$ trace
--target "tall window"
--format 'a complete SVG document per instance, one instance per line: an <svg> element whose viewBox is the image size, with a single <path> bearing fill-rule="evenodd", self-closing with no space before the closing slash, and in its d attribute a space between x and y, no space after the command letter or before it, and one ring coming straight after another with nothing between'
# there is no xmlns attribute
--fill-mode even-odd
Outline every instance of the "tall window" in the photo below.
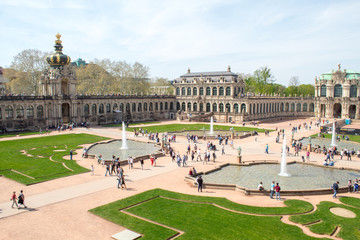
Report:
<svg viewBox="0 0 360 240"><path fill-rule="evenodd" d="M145 101L143 108L144 106L144 111L147 111L147 103Z"/></svg>
<svg viewBox="0 0 360 240"><path fill-rule="evenodd" d="M208 87L206 89L206 94L207 96L211 95L211 89L212 88Z"/></svg>
<svg viewBox="0 0 360 240"><path fill-rule="evenodd" d="M104 106L105 105L101 104L99 106L99 113L102 114L104 113Z"/></svg>
<svg viewBox="0 0 360 240"><path fill-rule="evenodd" d="M27 114L27 117L34 117L34 110L33 106L28 106L26 110L27 112L26 116Z"/></svg>
<svg viewBox="0 0 360 240"><path fill-rule="evenodd" d="M217 94L217 87L213 87L212 94L214 96L218 95Z"/></svg>
<svg viewBox="0 0 360 240"><path fill-rule="evenodd" d="M229 103L227 103L225 107L226 111L227 112L231 112L231 107Z"/></svg>
<svg viewBox="0 0 360 240"><path fill-rule="evenodd" d="M340 84L336 84L334 88L334 97L342 97L342 85Z"/></svg>
<svg viewBox="0 0 360 240"><path fill-rule="evenodd" d="M92 115L96 115L97 113L97 109L96 104L92 104L91 109L91 111Z"/></svg>
<svg viewBox="0 0 360 240"><path fill-rule="evenodd" d="M155 106L155 111L158 111L158 103L156 101Z"/></svg>
<svg viewBox="0 0 360 240"><path fill-rule="evenodd" d="M180 88L178 86L176 89L176 95L179 96L180 94Z"/></svg>
<svg viewBox="0 0 360 240"><path fill-rule="evenodd" d="M138 103L138 106L137 111L140 112L142 111L142 104L140 103Z"/></svg>
<svg viewBox="0 0 360 240"><path fill-rule="evenodd" d="M202 95L200 96L204 95L204 91L203 87L200 87L199 91L199 95Z"/></svg>
<svg viewBox="0 0 360 240"><path fill-rule="evenodd" d="M153 111L153 103L151 101L149 104L149 111ZM180 110L180 107L177 109Z"/></svg>
<svg viewBox="0 0 360 240"><path fill-rule="evenodd" d="M187 95L190 96L191 96L191 88L189 86L187 89Z"/></svg>
<svg viewBox="0 0 360 240"><path fill-rule="evenodd" d="M303 106L303 112L307 112L307 107L308 107L307 103L304 103Z"/></svg>
<svg viewBox="0 0 360 240"><path fill-rule="evenodd" d="M197 88L195 86L193 89L193 95L196 96L197 94Z"/></svg>
<svg viewBox="0 0 360 240"><path fill-rule="evenodd" d="M239 113L239 106L236 102L233 107L234 107L234 113Z"/></svg>
<svg viewBox="0 0 360 240"><path fill-rule="evenodd" d="M5 118L13 118L13 108L11 106L7 106L5 109Z"/></svg>
<svg viewBox="0 0 360 240"><path fill-rule="evenodd" d="M187 111L191 111L191 104L192 103L188 102L187 107Z"/></svg>
<svg viewBox="0 0 360 240"><path fill-rule="evenodd" d="M165 110L168 110L168 102L165 102Z"/></svg>
<svg viewBox="0 0 360 240"><path fill-rule="evenodd" d="M219 105L219 110L220 112L224 112L224 105L225 104L221 103Z"/></svg>
<svg viewBox="0 0 360 240"><path fill-rule="evenodd" d="M291 103L291 112L294 112L295 110L295 103Z"/></svg>
<svg viewBox="0 0 360 240"><path fill-rule="evenodd" d="M212 104L208 103L206 105L206 112L211 112L211 105Z"/></svg>
<svg viewBox="0 0 360 240"><path fill-rule="evenodd" d="M320 97L326 97L326 92L327 90L326 85L321 85L320 93Z"/></svg>
<svg viewBox="0 0 360 240"><path fill-rule="evenodd" d="M85 116L87 114L89 114L89 106L90 105L86 104L84 106L84 112ZM39 109L40 105L38 108L38 117L39 115Z"/></svg>
<svg viewBox="0 0 360 240"><path fill-rule="evenodd" d="M215 103L213 103L212 110L213 112L217 112L217 104Z"/></svg>
<svg viewBox="0 0 360 240"><path fill-rule="evenodd" d="M184 86L182 89L182 94L180 95L184 96L186 92L186 90Z"/></svg>
<svg viewBox="0 0 360 240"><path fill-rule="evenodd" d="M197 103L193 103L193 111L197 111Z"/></svg>
<svg viewBox="0 0 360 240"><path fill-rule="evenodd" d="M136 112L136 103L133 103L132 106L132 112Z"/></svg>
<svg viewBox="0 0 360 240"><path fill-rule="evenodd" d="M124 104L122 103L118 106L120 106L120 109L118 109L122 112L124 112Z"/></svg>
<svg viewBox="0 0 360 240"><path fill-rule="evenodd" d="M301 110L301 103L297 103L296 110L298 112L302 111Z"/></svg>
<svg viewBox="0 0 360 240"><path fill-rule="evenodd" d="M314 112L314 103L310 103L309 108L309 112Z"/></svg>
<svg viewBox="0 0 360 240"><path fill-rule="evenodd" d="M203 112L203 103L200 103L199 106L199 111L202 112Z"/></svg>
<svg viewBox="0 0 360 240"><path fill-rule="evenodd" d="M181 110L185 111L186 109L185 110L186 106L185 102L183 102L181 106Z"/></svg>
<svg viewBox="0 0 360 240"><path fill-rule="evenodd" d="M16 111L16 118L23 118L24 116L24 110L22 106L17 106Z"/></svg>
<svg viewBox="0 0 360 240"><path fill-rule="evenodd" d="M113 105L113 110L116 110L118 106L116 103Z"/></svg>
<svg viewBox="0 0 360 240"><path fill-rule="evenodd" d="M350 98L352 98L357 97L357 86L355 85L351 85L350 90Z"/></svg>
<svg viewBox="0 0 360 240"><path fill-rule="evenodd" d="M224 89L225 88L221 87L219 89L219 96L223 96L224 94Z"/></svg>
<svg viewBox="0 0 360 240"><path fill-rule="evenodd" d="M111 112L111 105L108 103L106 106L106 112L109 113Z"/></svg>
<svg viewBox="0 0 360 240"><path fill-rule="evenodd" d="M246 104L242 103L244 104L241 104L241 113L245 113L246 111Z"/></svg>
<svg viewBox="0 0 360 240"><path fill-rule="evenodd" d="M230 96L231 94L231 88L230 87L226 87L226 96Z"/></svg>
<svg viewBox="0 0 360 240"><path fill-rule="evenodd" d="M2 112L0 107L0 119L2 119Z"/></svg>
<svg viewBox="0 0 360 240"><path fill-rule="evenodd" d="M164 103L160 102L160 111L164 110L163 109L163 104Z"/></svg>
<svg viewBox="0 0 360 240"><path fill-rule="evenodd" d="M173 102L170 102L170 110L173 110Z"/></svg>

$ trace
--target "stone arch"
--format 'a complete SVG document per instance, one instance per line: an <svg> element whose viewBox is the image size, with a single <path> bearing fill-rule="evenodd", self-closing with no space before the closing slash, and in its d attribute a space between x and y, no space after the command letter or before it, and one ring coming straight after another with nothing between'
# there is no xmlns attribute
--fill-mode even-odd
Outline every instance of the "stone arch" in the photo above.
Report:
<svg viewBox="0 0 360 240"><path fill-rule="evenodd" d="M356 105L350 105L349 108L349 118L354 119L356 118Z"/></svg>
<svg viewBox="0 0 360 240"><path fill-rule="evenodd" d="M339 103L335 103L333 106L333 117L336 118L341 118L342 110L342 105Z"/></svg>

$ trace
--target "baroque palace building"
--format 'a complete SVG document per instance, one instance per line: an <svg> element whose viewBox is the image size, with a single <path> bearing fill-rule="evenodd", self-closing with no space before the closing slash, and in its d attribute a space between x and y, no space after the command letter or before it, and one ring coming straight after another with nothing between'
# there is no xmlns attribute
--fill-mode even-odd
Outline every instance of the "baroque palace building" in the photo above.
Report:
<svg viewBox="0 0 360 240"><path fill-rule="evenodd" d="M344 118L359 119L360 107L359 97L360 95L360 73L351 70L341 69L340 63L337 70L322 74L319 78L315 78L315 101L316 107L315 116L321 118Z"/></svg>
<svg viewBox="0 0 360 240"><path fill-rule="evenodd" d="M0 129L16 130L35 129L56 126L70 122L96 125L114 123L122 121L140 121L170 119L176 119L192 121L208 121L211 115L218 122L225 122L240 123L247 121L301 117L324 117L359 118L359 104L358 99L360 89L358 85L360 80L360 73L338 69L334 72L323 74L315 80L316 89L315 98L307 96L293 96L287 97L276 94L269 95L249 93L245 91L245 82L228 67L227 71L192 73L189 68L187 73L174 80L174 95L107 95L99 96L77 95L76 88L77 81L74 69L70 62L70 57L62 53L63 48L60 34L56 34L55 52L46 59L50 67L42 73L41 88L42 93L38 96L14 96L0 95Z"/></svg>

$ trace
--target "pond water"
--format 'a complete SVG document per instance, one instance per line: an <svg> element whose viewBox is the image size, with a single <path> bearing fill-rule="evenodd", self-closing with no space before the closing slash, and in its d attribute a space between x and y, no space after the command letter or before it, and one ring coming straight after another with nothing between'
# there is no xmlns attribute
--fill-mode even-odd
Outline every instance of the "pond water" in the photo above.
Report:
<svg viewBox="0 0 360 240"><path fill-rule="evenodd" d="M351 149L360 150L360 144L354 142L343 140L341 139L340 141L336 141L336 143L338 150L345 149L346 147L349 149ZM325 144L325 146L327 149L331 147L331 139L321 138L312 138L311 140L312 146L316 145L320 145L322 148ZM301 140L301 141L305 147L306 146L309 144L309 139L307 138L305 138Z"/></svg>

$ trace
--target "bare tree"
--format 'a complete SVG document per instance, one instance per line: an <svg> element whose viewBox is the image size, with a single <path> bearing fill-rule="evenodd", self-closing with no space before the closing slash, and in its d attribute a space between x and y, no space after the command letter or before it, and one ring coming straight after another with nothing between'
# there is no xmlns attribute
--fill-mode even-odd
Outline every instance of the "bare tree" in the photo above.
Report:
<svg viewBox="0 0 360 240"><path fill-rule="evenodd" d="M296 87L300 85L299 77L297 76L292 76L289 81L289 86L294 86Z"/></svg>

